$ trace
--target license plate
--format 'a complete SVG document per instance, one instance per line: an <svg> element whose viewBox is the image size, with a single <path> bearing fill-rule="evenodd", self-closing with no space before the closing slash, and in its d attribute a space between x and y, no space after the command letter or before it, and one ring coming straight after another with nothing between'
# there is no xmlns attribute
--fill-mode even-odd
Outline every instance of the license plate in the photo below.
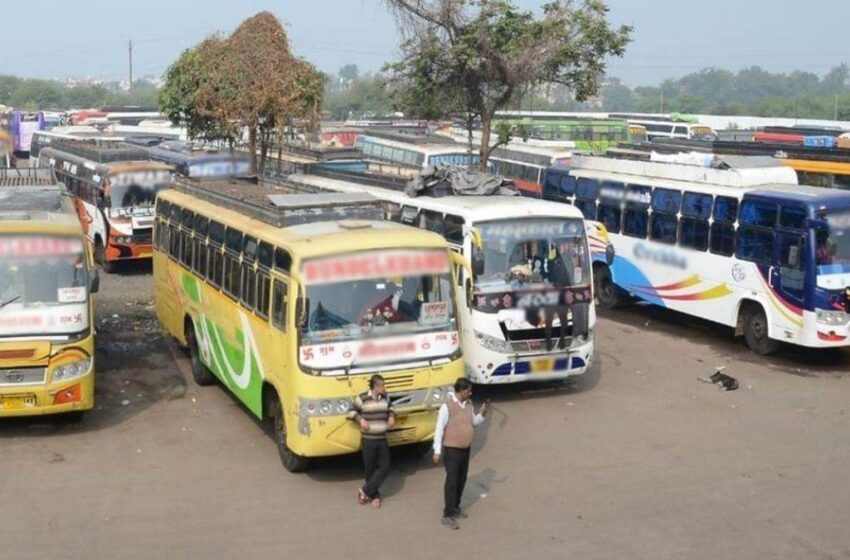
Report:
<svg viewBox="0 0 850 560"><path fill-rule="evenodd" d="M26 396L7 396L3 397L0 397L0 408L7 410L13 410L26 408L34 405L36 400L32 397Z"/></svg>
<svg viewBox="0 0 850 560"><path fill-rule="evenodd" d="M540 359L532 361L531 366L532 373L548 373L553 371L554 367L554 360L549 358L545 359Z"/></svg>

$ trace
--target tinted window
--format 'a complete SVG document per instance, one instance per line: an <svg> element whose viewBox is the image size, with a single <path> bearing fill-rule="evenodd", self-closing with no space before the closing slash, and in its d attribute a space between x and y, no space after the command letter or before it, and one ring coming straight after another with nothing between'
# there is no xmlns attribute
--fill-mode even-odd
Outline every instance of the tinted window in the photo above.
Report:
<svg viewBox="0 0 850 560"><path fill-rule="evenodd" d="M624 213L623 222L623 233L628 236L640 238L646 238L648 225L648 212L645 210L627 208Z"/></svg>
<svg viewBox="0 0 850 560"><path fill-rule="evenodd" d="M708 194L686 192L683 196L681 213L684 216L707 219L711 216L712 204L712 196Z"/></svg>
<svg viewBox="0 0 850 560"><path fill-rule="evenodd" d="M670 214L654 213L651 218L650 235L650 239L658 241L663 243L674 244L676 241L678 221L676 215Z"/></svg>
<svg viewBox="0 0 850 560"><path fill-rule="evenodd" d="M679 210L682 196L681 191L670 190L670 189L657 188L653 190L652 199L652 208L654 211L670 213L677 213Z"/></svg>
<svg viewBox="0 0 850 560"><path fill-rule="evenodd" d="M209 228L209 220L203 216L197 215L195 217L194 227L196 236L206 238Z"/></svg>
<svg viewBox="0 0 850 560"><path fill-rule="evenodd" d="M581 210L585 218L591 220L595 219L596 213L596 203L592 201L586 200L575 200L575 206L580 210Z"/></svg>
<svg viewBox="0 0 850 560"><path fill-rule="evenodd" d="M600 188L599 195L600 200L605 200L611 202L618 202L623 200L625 187L623 183L609 182L603 182Z"/></svg>
<svg viewBox="0 0 850 560"><path fill-rule="evenodd" d="M780 225L783 227L795 229L806 229L807 216L807 212L805 208L797 207L782 207L780 214Z"/></svg>
<svg viewBox="0 0 850 560"><path fill-rule="evenodd" d="M598 209L597 216L597 220L601 222L611 233L620 233L621 210L619 204L615 205L600 203Z"/></svg>
<svg viewBox="0 0 850 560"><path fill-rule="evenodd" d="M164 219L168 219L170 212L170 203L164 200L160 199L157 202L157 208L156 212L158 216L162 217Z"/></svg>
<svg viewBox="0 0 850 560"><path fill-rule="evenodd" d="M738 206L739 202L737 198L717 196L715 200L713 213L715 221L729 222L733 222L737 220Z"/></svg>
<svg viewBox="0 0 850 560"><path fill-rule="evenodd" d="M710 246L711 252L719 255L730 256L735 253L735 232L734 225L730 223L719 222L715 222L711 227Z"/></svg>
<svg viewBox="0 0 850 560"><path fill-rule="evenodd" d="M626 203L630 206L644 208L648 208L651 200L652 188L647 186L635 185L628 185L626 191Z"/></svg>
<svg viewBox="0 0 850 560"><path fill-rule="evenodd" d="M223 245L224 241L224 235L225 229L223 224L213 221L211 221L209 225L209 236L210 242L218 245L219 246Z"/></svg>
<svg viewBox="0 0 850 560"><path fill-rule="evenodd" d="M286 250L279 248L275 248L274 264L274 268L287 272L290 270L291 266L292 259L290 254Z"/></svg>
<svg viewBox="0 0 850 560"><path fill-rule="evenodd" d="M281 330L285 330L285 323L287 299L287 285L283 282L275 279L272 296L272 323Z"/></svg>
<svg viewBox="0 0 850 560"><path fill-rule="evenodd" d="M237 253L241 253L243 242L243 234L239 231L232 228L227 228L225 247L229 250Z"/></svg>
<svg viewBox="0 0 850 560"><path fill-rule="evenodd" d="M242 254L243 262L246 262L252 264L254 263L257 255L258 243L256 239L252 237L246 235L243 239L243 247Z"/></svg>
<svg viewBox="0 0 850 560"><path fill-rule="evenodd" d="M576 196L579 198L588 199L594 199L598 196L599 185L598 181L586 178L579 178L577 182Z"/></svg>
<svg viewBox="0 0 850 560"><path fill-rule="evenodd" d="M426 230L434 232L442 236L445 234L445 229L443 215L437 212L429 210L424 210L422 213L424 222L422 226Z"/></svg>
<svg viewBox="0 0 850 560"><path fill-rule="evenodd" d="M736 256L741 259L762 263L770 263L773 248L774 232L756 228L743 226L738 229L736 248ZM744 205L742 203L742 213Z"/></svg>
<svg viewBox="0 0 850 560"><path fill-rule="evenodd" d="M775 203L749 200L745 200L741 203L739 215L739 224L744 225L757 226L773 228L777 223L778 208Z"/></svg>
<svg viewBox="0 0 850 560"><path fill-rule="evenodd" d="M274 251L275 250L273 246L265 242L260 242L259 247L258 261L260 266L265 268L270 269L272 266Z"/></svg>
<svg viewBox="0 0 850 560"><path fill-rule="evenodd" d="M679 245L701 251L705 251L708 247L709 241L709 221L683 217L680 223Z"/></svg>
<svg viewBox="0 0 850 560"><path fill-rule="evenodd" d="M445 236L446 240L452 243L459 244L463 244L463 229L464 221L462 217L447 214L445 217Z"/></svg>

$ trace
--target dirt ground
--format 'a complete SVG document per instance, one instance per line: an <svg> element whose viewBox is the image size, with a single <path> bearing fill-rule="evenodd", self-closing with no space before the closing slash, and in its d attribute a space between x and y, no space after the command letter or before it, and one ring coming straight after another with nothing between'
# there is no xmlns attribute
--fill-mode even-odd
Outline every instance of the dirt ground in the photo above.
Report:
<svg viewBox="0 0 850 560"><path fill-rule="evenodd" d="M637 306L604 315L597 328L598 366L580 385L532 385L477 389L475 399L492 398L493 414L477 436L464 505L470 515L458 532L440 526L443 470L409 453L395 453L383 509L363 508L355 500L362 468L356 456L322 460L306 474L287 474L263 428L219 386L200 388L191 381L185 356L161 334L152 310L150 270L142 268L104 276L97 303L98 345L97 407L79 425L56 419L0 421L0 559L250 558L323 557L428 558L471 556L479 558L850 558L850 488L847 465L850 461L848 352L815 353L789 349L770 359L753 356L726 330L671 313ZM740 381L741 390L725 393L696 380L721 364Z"/></svg>

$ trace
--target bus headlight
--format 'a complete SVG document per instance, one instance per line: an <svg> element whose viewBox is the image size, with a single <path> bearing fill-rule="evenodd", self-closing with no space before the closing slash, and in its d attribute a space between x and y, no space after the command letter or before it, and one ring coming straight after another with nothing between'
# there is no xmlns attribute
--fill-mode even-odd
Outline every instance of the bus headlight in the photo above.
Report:
<svg viewBox="0 0 850 560"><path fill-rule="evenodd" d="M508 342L486 334L478 331L474 331L476 339L481 345L490 350L503 353L510 352L510 346Z"/></svg>
<svg viewBox="0 0 850 560"><path fill-rule="evenodd" d="M442 400L443 394L442 388L438 387L437 387L433 389L432 393L432 397L433 401L438 402Z"/></svg>
<svg viewBox="0 0 850 560"><path fill-rule="evenodd" d="M116 244L123 245L127 245L132 243L132 236L115 236L112 241Z"/></svg>
<svg viewBox="0 0 850 560"><path fill-rule="evenodd" d="M819 310L816 311L816 319L817 323L836 326L842 326L850 322L850 315L842 311L826 310Z"/></svg>
<svg viewBox="0 0 850 560"><path fill-rule="evenodd" d="M319 410L320 414L326 415L330 413L332 410L332 404L330 401L326 400L321 402Z"/></svg>
<svg viewBox="0 0 850 560"><path fill-rule="evenodd" d="M345 413L349 411L351 407L351 405L349 401L345 399L340 399L337 404L337 410L341 413Z"/></svg>
<svg viewBox="0 0 850 560"><path fill-rule="evenodd" d="M84 359L59 366L53 371L53 381L63 381L79 377L89 372L91 368L92 362L91 358Z"/></svg>

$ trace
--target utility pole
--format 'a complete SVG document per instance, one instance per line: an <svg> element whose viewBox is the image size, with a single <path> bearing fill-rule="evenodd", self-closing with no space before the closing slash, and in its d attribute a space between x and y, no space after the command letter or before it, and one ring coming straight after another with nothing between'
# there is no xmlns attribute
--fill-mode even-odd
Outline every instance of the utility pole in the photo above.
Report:
<svg viewBox="0 0 850 560"><path fill-rule="evenodd" d="M132 91L133 83L133 43L131 38L128 42L129 64L129 87L128 91Z"/></svg>
<svg viewBox="0 0 850 560"><path fill-rule="evenodd" d="M834 101L834 105L833 120L836 121L838 120L838 103L839 95L835 93Z"/></svg>
<svg viewBox="0 0 850 560"><path fill-rule="evenodd" d="M664 112L664 92L665 91L661 90L660 97L660 112L663 116Z"/></svg>

